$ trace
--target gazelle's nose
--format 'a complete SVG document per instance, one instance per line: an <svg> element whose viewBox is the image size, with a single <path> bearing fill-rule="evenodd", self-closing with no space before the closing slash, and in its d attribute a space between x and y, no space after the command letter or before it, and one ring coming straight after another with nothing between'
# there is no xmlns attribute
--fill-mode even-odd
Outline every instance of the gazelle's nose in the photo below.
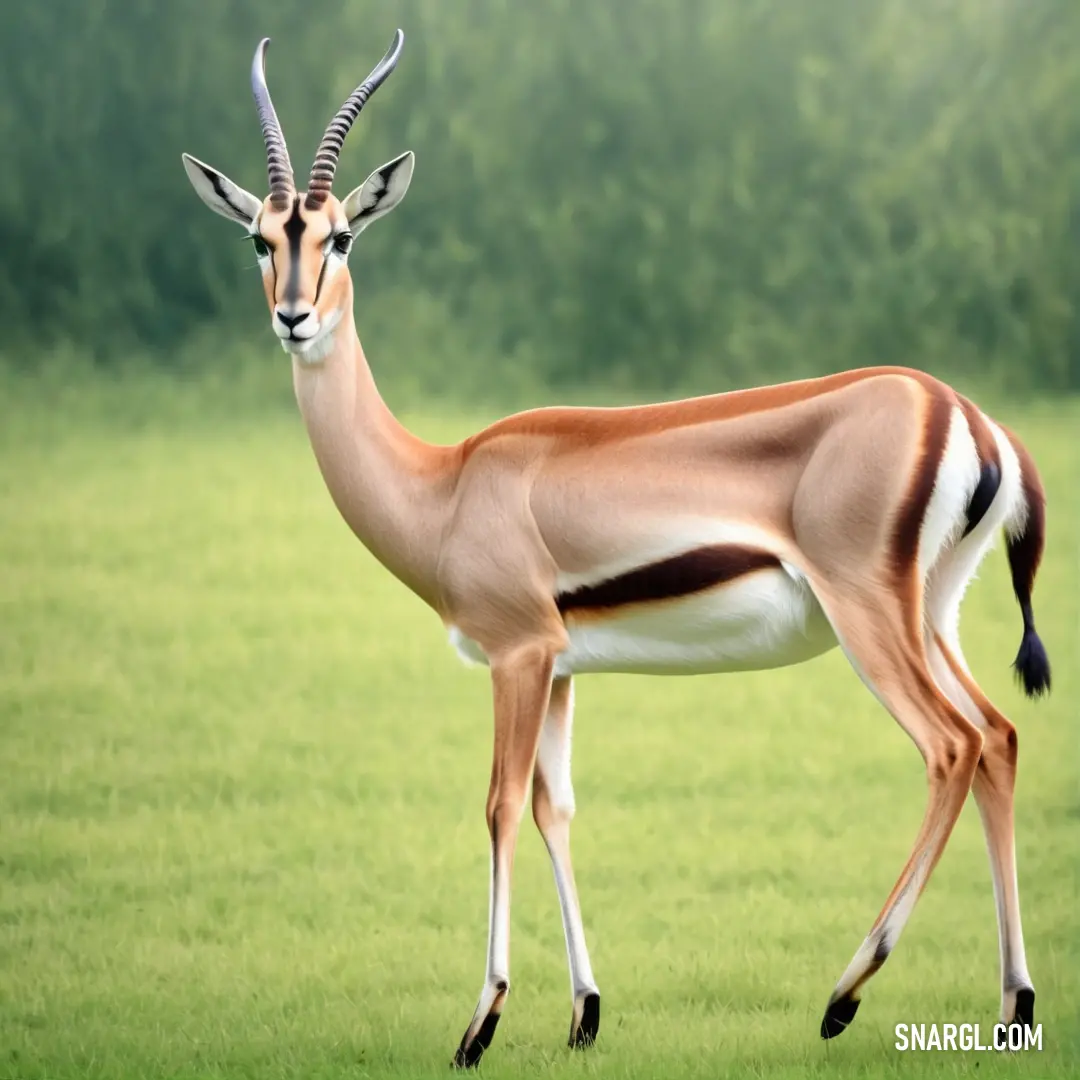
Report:
<svg viewBox="0 0 1080 1080"><path fill-rule="evenodd" d="M318 332L318 317L311 318L315 309L309 304L279 304L275 306L273 323L275 331L280 338L287 340L302 340L312 336Z"/></svg>
<svg viewBox="0 0 1080 1080"><path fill-rule="evenodd" d="M295 315L288 315L283 313L279 310L276 315L283 325L291 331L308 317L311 312L305 311Z"/></svg>

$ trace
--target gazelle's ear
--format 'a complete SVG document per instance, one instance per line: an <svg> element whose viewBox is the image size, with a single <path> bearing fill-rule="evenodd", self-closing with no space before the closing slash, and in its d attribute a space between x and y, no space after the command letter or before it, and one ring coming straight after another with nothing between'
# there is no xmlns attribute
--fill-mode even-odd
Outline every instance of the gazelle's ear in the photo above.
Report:
<svg viewBox="0 0 1080 1080"><path fill-rule="evenodd" d="M358 235L372 222L390 212L403 198L409 186L413 172L415 157L410 150L374 171L361 186L352 191L343 201L342 206L353 235Z"/></svg>
<svg viewBox="0 0 1080 1080"><path fill-rule="evenodd" d="M246 226L250 225L262 207L262 201L234 183L221 173L184 152L182 158L186 172L196 192L208 207L222 216Z"/></svg>

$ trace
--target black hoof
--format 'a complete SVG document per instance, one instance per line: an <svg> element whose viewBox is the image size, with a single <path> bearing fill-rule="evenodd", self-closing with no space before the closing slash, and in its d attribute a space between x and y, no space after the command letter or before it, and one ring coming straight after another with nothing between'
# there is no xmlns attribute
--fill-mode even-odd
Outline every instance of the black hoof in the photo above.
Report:
<svg viewBox="0 0 1080 1080"><path fill-rule="evenodd" d="M600 998L598 994L590 993L584 998L581 1021L576 1030L572 1029L568 1045L575 1049L584 1049L594 1044L598 1033L600 1018Z"/></svg>
<svg viewBox="0 0 1080 1080"><path fill-rule="evenodd" d="M829 1004L821 1024L820 1033L822 1039L831 1039L842 1033L852 1022L860 1004L859 1000L848 997L843 997Z"/></svg>
<svg viewBox="0 0 1080 1080"><path fill-rule="evenodd" d="M1033 1019L1035 994L1033 989L1025 988L1017 991L1014 1015L1013 1019L1009 1025L1010 1029L1033 1031L1034 1027Z"/></svg>
<svg viewBox="0 0 1080 1080"><path fill-rule="evenodd" d="M478 1032L471 1042L467 1043L467 1033L463 1038L452 1063L452 1067L459 1069L476 1067L479 1063L485 1050L490 1045L499 1021L500 1013L491 1012L486 1016Z"/></svg>

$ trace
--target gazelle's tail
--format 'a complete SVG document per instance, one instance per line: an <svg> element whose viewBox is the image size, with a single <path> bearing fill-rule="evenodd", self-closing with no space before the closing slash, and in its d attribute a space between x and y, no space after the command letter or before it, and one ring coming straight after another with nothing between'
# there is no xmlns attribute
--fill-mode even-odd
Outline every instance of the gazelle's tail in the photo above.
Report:
<svg viewBox="0 0 1080 1080"><path fill-rule="evenodd" d="M1028 697L1036 697L1049 692L1051 685L1051 670L1046 650L1035 628L1031 599L1036 573L1042 557L1045 541L1045 494L1034 462L1027 450L1012 433L1005 431L1020 463L1023 498L1017 502L1016 512L1005 524L1007 553L1014 591L1023 617L1023 638L1013 666L1019 681Z"/></svg>

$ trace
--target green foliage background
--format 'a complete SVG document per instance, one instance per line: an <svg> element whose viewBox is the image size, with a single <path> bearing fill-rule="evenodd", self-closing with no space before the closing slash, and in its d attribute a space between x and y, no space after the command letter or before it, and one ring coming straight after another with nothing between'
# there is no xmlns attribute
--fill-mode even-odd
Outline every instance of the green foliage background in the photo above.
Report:
<svg viewBox="0 0 1080 1080"><path fill-rule="evenodd" d="M210 162L261 195L266 186L260 137L247 83L256 40L270 34L269 79L301 182L325 122L402 25L407 47L398 71L369 106L346 146L338 184L347 191L383 160L411 146L419 170L403 208L368 233L353 258L361 335L386 372L434 392L534 381L558 389L589 384L632 394L752 383L890 361L1016 389L1061 391L1080 388L1080 5L1074 0L620 0L453 0L51 0L5 7L0 35L0 140L6 152L0 191L0 356L27 364L60 344L105 365L136 350L161 364L247 334L273 349L250 254L193 196L179 163L181 149Z"/></svg>

